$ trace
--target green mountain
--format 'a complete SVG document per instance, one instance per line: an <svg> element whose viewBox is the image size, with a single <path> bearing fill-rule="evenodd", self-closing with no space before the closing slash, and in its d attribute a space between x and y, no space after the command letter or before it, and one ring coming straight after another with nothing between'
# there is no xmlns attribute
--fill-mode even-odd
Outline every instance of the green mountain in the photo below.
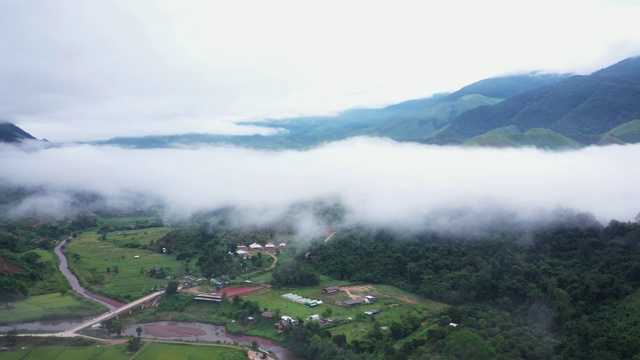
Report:
<svg viewBox="0 0 640 360"><path fill-rule="evenodd" d="M640 143L640 119L635 119L618 126L611 130L606 133L603 137L612 137L624 143Z"/></svg>
<svg viewBox="0 0 640 360"><path fill-rule="evenodd" d="M17 143L21 142L26 139L35 140L37 139L31 135L15 125L11 123L7 122L2 122L0 119L0 142L11 143Z"/></svg>
<svg viewBox="0 0 640 360"><path fill-rule="evenodd" d="M539 128L531 129L523 133L517 132L508 133L501 130L507 128L500 128L472 138L464 142L463 145L468 146L510 147L534 147L546 149L554 149L558 150L565 149L576 149L582 147L582 144L562 135L547 129L543 129Z"/></svg>
<svg viewBox="0 0 640 360"><path fill-rule="evenodd" d="M497 128L513 126L522 132L537 128L547 129L567 137L583 145L597 144L607 132L631 120L640 118L640 57L627 59L587 76L574 76L551 85L541 87L509 98L495 105L474 108L453 119L448 126L435 136L442 141L450 139L468 140Z"/></svg>
<svg viewBox="0 0 640 360"><path fill-rule="evenodd" d="M437 94L428 98L411 100L378 109L353 109L331 116L300 117L276 120L245 122L239 124L281 129L279 134L267 136L229 136L202 134L187 134L164 136L149 136L136 138L126 137L115 138L95 143L102 144L110 144L144 148L163 147L204 143L226 143L244 147L275 149L292 148L299 149L311 147L324 143L362 135L369 136L386 137L399 141L423 141L439 131L453 119L471 109L496 104L508 96L520 94L530 90L566 79L569 75L530 73L482 80L449 94Z"/></svg>

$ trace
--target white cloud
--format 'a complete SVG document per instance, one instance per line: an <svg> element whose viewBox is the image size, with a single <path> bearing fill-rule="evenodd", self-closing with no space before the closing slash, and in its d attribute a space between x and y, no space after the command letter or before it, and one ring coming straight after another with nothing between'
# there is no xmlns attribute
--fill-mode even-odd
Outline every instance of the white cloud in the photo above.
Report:
<svg viewBox="0 0 640 360"><path fill-rule="evenodd" d="M196 212L231 206L245 213L245 222L259 223L273 218L295 203L322 199L341 200L349 211L350 221L405 227L446 228L459 221L471 228L476 224L489 223L506 214L514 221L548 220L558 208L592 212L603 224L614 218L623 221L632 220L640 210L640 196L637 186L640 170L635 164L640 162L640 145L592 147L576 151L550 152L533 149L474 149L428 146L365 138L356 138L330 144L313 150L272 152L225 147L204 147L197 149L170 149L134 150L110 147L73 146L26 152L10 145L0 147L0 168L5 169L0 176L0 182L45 189L47 203L52 205L51 194L73 191L96 192L110 199L112 204L122 203L130 194L142 194L166 204L169 214L187 216ZM32 209L40 199L31 199L20 208Z"/></svg>

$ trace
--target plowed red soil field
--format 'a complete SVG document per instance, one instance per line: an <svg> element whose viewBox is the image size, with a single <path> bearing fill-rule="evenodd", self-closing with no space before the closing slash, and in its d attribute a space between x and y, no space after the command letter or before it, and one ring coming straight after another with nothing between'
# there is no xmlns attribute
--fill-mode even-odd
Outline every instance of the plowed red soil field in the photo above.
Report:
<svg viewBox="0 0 640 360"><path fill-rule="evenodd" d="M261 285L263 286L249 287L226 287L221 289L218 293L219 294L226 294L228 298L232 298L237 295L242 296L240 295L245 295L254 292L259 291L266 288L270 288L272 286L268 285Z"/></svg>

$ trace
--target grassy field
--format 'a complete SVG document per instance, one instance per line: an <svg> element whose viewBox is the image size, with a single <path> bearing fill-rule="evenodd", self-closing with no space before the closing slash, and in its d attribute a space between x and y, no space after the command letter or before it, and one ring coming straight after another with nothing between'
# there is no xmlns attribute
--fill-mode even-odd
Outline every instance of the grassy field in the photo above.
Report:
<svg viewBox="0 0 640 360"><path fill-rule="evenodd" d="M109 232L107 235L107 241L115 244L119 246L125 246L129 244L143 245L146 246L155 241L163 237L173 230L172 228L166 227L156 227L158 228L138 229L134 230L118 231Z"/></svg>
<svg viewBox="0 0 640 360"><path fill-rule="evenodd" d="M102 345L98 346L47 346L29 347L25 350L18 349L1 353L0 357L4 360L52 360L56 359L75 360L125 360L131 358L126 353L126 345L108 346Z"/></svg>
<svg viewBox="0 0 640 360"><path fill-rule="evenodd" d="M445 305L424 299L391 286L379 285L371 286L363 286L351 287L350 292L357 297L363 297L367 295L373 295L378 299L375 303L349 307L335 305L335 301L343 301L351 298L343 291L336 294L326 294L321 291L325 286L291 289L272 289L246 296L246 299L259 302L261 308L267 308L271 311L280 310L281 315L287 315L292 317L305 319L309 316L315 314L321 315L330 308L331 315L327 317L335 322L327 326L333 335L340 334L345 334L349 340L362 338L373 326L372 317L364 315L365 311L373 309L382 310L379 314L374 315L377 322L382 326L390 325L394 321L401 322L404 316L411 315L424 318L437 314ZM261 324L257 324L250 326L244 326L244 331L249 335L256 335L276 339L278 336L273 325L265 326ZM281 294L292 293L305 297L317 300L322 300L323 304L314 308L292 302L281 298ZM336 282L331 282L331 285L341 285ZM341 318L341 323L336 321Z"/></svg>
<svg viewBox="0 0 640 360"><path fill-rule="evenodd" d="M98 226L100 227L104 226L117 228L134 227L138 224L145 223L152 223L158 220L161 216L161 212L159 210L156 214L150 215L142 215L122 216L106 217L102 217L98 219Z"/></svg>
<svg viewBox="0 0 640 360"><path fill-rule="evenodd" d="M170 279L156 279L148 276L148 271L153 267L165 269L170 276L175 277L184 275L186 263L176 260L174 256L161 254L148 250L118 246L125 240L112 240L119 235L107 234L107 241L101 240L101 235L94 231L90 231L81 234L66 245L67 256L72 270L84 286L95 292L127 302L151 292L154 287L158 287L168 282ZM133 231L127 231L127 238L134 238L138 241L147 243L152 240L151 234L159 235L167 232L169 228L151 228Z"/></svg>
<svg viewBox="0 0 640 360"><path fill-rule="evenodd" d="M222 347L202 346L171 344L152 343L142 351L136 358L138 360L178 360L182 359L189 360L207 360L211 359L224 360L246 360L248 355L242 350Z"/></svg>
<svg viewBox="0 0 640 360"><path fill-rule="evenodd" d="M29 297L26 299L14 302L14 309L8 310L4 307L0 308L0 323L7 324L18 322L34 321L40 319L48 319L88 316L100 313L106 311L106 307L80 297L76 298L75 294L69 294L63 295L59 293L49 294Z"/></svg>

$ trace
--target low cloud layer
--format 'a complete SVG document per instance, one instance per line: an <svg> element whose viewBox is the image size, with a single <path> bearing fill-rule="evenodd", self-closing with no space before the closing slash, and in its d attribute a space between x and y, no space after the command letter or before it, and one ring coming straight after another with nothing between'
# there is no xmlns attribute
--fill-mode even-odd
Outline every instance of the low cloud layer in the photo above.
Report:
<svg viewBox="0 0 640 360"><path fill-rule="evenodd" d="M60 211L70 192L94 192L102 195L113 205L125 205L132 194L145 195L164 204L169 215L184 217L198 212L231 206L246 213L244 222L258 223L275 218L293 204L323 199L340 200L347 209L349 221L370 223L388 226L436 229L451 227L472 227L479 223L489 223L508 213L509 221L548 220L562 209L590 212L603 224L614 218L621 221L633 220L640 210L640 192L637 184L640 177L640 145L594 147L568 152L550 152L533 149L472 149L421 145L366 138L356 138L329 144L309 151L261 151L230 147L202 147L194 149L162 149L140 150L82 145L36 150L4 145L0 147L0 183L43 189L45 194L16 205L12 210L52 212Z"/></svg>

